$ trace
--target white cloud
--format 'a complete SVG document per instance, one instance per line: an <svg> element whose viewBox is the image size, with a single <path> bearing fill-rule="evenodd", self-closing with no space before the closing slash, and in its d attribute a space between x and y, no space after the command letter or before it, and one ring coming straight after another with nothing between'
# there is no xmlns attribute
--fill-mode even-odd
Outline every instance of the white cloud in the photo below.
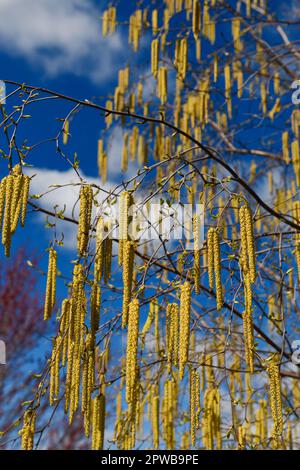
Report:
<svg viewBox="0 0 300 470"><path fill-rule="evenodd" d="M49 75L55 76L61 73L71 72L76 75L87 76L98 83L108 79L116 67L116 63L124 50L120 35L117 33L107 38L103 38L101 34L100 9L95 6L91 0L0 0L0 45L2 50L11 55L24 58L31 63L40 67Z"/></svg>

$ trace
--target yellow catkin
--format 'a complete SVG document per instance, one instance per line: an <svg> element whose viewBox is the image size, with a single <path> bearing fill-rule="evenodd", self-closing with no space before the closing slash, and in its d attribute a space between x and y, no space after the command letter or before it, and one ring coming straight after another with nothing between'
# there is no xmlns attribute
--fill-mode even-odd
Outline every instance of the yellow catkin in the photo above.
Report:
<svg viewBox="0 0 300 470"><path fill-rule="evenodd" d="M278 354L274 354L269 360L269 364L267 366L267 370L269 378L269 398L272 418L273 420L272 441L274 449L278 449L281 447L283 430L282 400L281 395L280 363L280 359Z"/></svg>
<svg viewBox="0 0 300 470"><path fill-rule="evenodd" d="M151 44L151 71L154 77L156 78L158 74L159 54L159 41L158 39L154 39Z"/></svg>
<svg viewBox="0 0 300 470"><path fill-rule="evenodd" d="M251 282L249 272L244 275L244 287L245 305L245 309L243 313L243 326L245 349L245 354L246 362L248 366L251 373L253 373L254 369L254 342L253 329L252 306L252 297Z"/></svg>
<svg viewBox="0 0 300 470"><path fill-rule="evenodd" d="M291 144L291 153L293 166L296 178L297 185L299 188L300 184L300 150L299 143L298 139L296 140L294 140Z"/></svg>
<svg viewBox="0 0 300 470"><path fill-rule="evenodd" d="M231 71L230 66L231 65L227 64L224 69L225 83L225 96L227 103L227 108L228 116L231 120L232 116L232 111L231 92Z"/></svg>
<svg viewBox="0 0 300 470"><path fill-rule="evenodd" d="M97 158L98 166L99 176L101 176L101 180L102 184L105 184L107 180L107 154L104 150L104 144L102 139L98 139L98 153ZM117 105L116 108L117 110L121 110L122 106Z"/></svg>
<svg viewBox="0 0 300 470"><path fill-rule="evenodd" d="M155 35L159 32L158 23L158 10L156 9L152 11L152 29L153 35Z"/></svg>
<svg viewBox="0 0 300 470"><path fill-rule="evenodd" d="M21 226L24 227L27 210L27 206L28 202L30 185L30 177L26 175L23 176L23 181L22 200L21 220Z"/></svg>
<svg viewBox="0 0 300 470"><path fill-rule="evenodd" d="M23 426L20 432L22 439L21 445L22 449L23 450L30 451L28 450L33 450L34 444L35 422L36 424L36 414L35 410L28 410L24 413L23 420Z"/></svg>
<svg viewBox="0 0 300 470"><path fill-rule="evenodd" d="M96 248L95 252L94 269L94 280L97 284L101 281L103 269L103 261L105 253L104 252L104 225L103 218L99 217L97 221L96 232Z"/></svg>
<svg viewBox="0 0 300 470"><path fill-rule="evenodd" d="M62 338L61 357L61 361L63 366L67 365L66 364L67 354L68 348L69 334L70 312L71 302L70 304L70 299L64 299L62 303L61 312L60 325L59 332Z"/></svg>
<svg viewBox="0 0 300 470"><path fill-rule="evenodd" d="M286 164L289 164L290 160L289 145L289 135L288 131L284 131L282 134L282 155L284 160Z"/></svg>
<svg viewBox="0 0 300 470"><path fill-rule="evenodd" d="M247 204L245 207L245 225L247 241L247 249L249 264L249 269L250 279L253 284L255 282L256 274L256 264L255 245L254 232L252 214L250 207Z"/></svg>
<svg viewBox="0 0 300 470"><path fill-rule="evenodd" d="M214 230L215 229L211 228L208 230L207 237L207 264L209 281L209 285L210 289L214 289Z"/></svg>
<svg viewBox="0 0 300 470"><path fill-rule="evenodd" d="M221 278L221 272L220 251L220 246L219 235L217 230L214 230L213 237L213 244L214 256L213 254L214 262L215 284L216 295L217 309L218 310L222 309L223 301L223 292Z"/></svg>
<svg viewBox="0 0 300 470"><path fill-rule="evenodd" d="M11 226L12 222L11 217L11 211L13 194L13 190L14 176L11 174L6 177L5 203L4 216L2 231L2 243L5 248L5 255L8 256L10 255L11 235Z"/></svg>
<svg viewBox="0 0 300 470"><path fill-rule="evenodd" d="M129 192L125 191L120 195L119 212L119 248L118 257L119 265L122 266L123 262L123 254L124 242L129 239L129 224L131 219L129 218L130 213L130 209L132 205L133 201L132 197Z"/></svg>
<svg viewBox="0 0 300 470"><path fill-rule="evenodd" d="M80 190L80 205L79 220L77 240L77 245L80 256L84 256L86 254L89 240L89 234L91 222L92 207L93 201L93 191L90 185L82 186Z"/></svg>
<svg viewBox="0 0 300 470"><path fill-rule="evenodd" d="M173 303L167 305L166 317L167 325L167 334L166 336L167 350L168 372L170 373L173 365L176 366L178 365L179 341L179 309L177 304Z"/></svg>
<svg viewBox="0 0 300 470"><path fill-rule="evenodd" d="M57 253L52 247L49 251L48 269L46 287L46 292L44 306L44 320L48 320L51 316L51 314L55 304L56 294L56 284L57 262Z"/></svg>
<svg viewBox="0 0 300 470"><path fill-rule="evenodd" d="M204 396L204 407L203 424L202 422L203 430L203 443L206 449L211 450L215 448L219 450L222 448L221 431L220 399L220 394L218 389L214 387L206 389Z"/></svg>
<svg viewBox="0 0 300 470"><path fill-rule="evenodd" d="M94 335L97 331L99 327L100 320L100 316L101 294L101 290L100 286L96 283L94 282L92 286L91 299L91 330Z"/></svg>
<svg viewBox="0 0 300 470"><path fill-rule="evenodd" d="M262 112L265 116L267 112L267 91L265 82L262 82L260 88L261 98L261 102Z"/></svg>
<svg viewBox="0 0 300 470"><path fill-rule="evenodd" d="M58 337L53 339L52 356L51 354L50 370L49 393L49 402L52 407L58 397L59 391L59 365L60 353L59 355L60 338Z"/></svg>
<svg viewBox="0 0 300 470"><path fill-rule="evenodd" d="M126 352L126 400L128 403L132 403L134 396L134 388L137 375L137 362L138 344L139 322L139 303L137 299L135 299L129 304L128 325L127 347Z"/></svg>
<svg viewBox="0 0 300 470"><path fill-rule="evenodd" d="M156 392L156 388L157 387L153 386L154 387L153 389L151 401L151 421L152 427L153 445L153 449L157 450L159 447L159 396L154 392Z"/></svg>
<svg viewBox="0 0 300 470"><path fill-rule="evenodd" d="M246 435L244 426L240 425L237 430L238 444L238 450L245 450L246 444Z"/></svg>
<svg viewBox="0 0 300 470"><path fill-rule="evenodd" d="M200 235L200 225L201 221L200 217L197 213L193 218L193 222L194 244L194 264L193 268L195 292L198 294L200 293L200 263L201 259L200 242L201 244Z"/></svg>
<svg viewBox="0 0 300 470"><path fill-rule="evenodd" d="M22 174L16 174L14 177L13 188L13 192L11 206L11 233L13 234L16 230L19 219L20 214L22 205L22 201L21 194L22 196L23 185L24 179Z"/></svg>
<svg viewBox="0 0 300 470"><path fill-rule="evenodd" d="M63 131L63 144L66 145L67 145L69 137L69 129L70 125L69 120L66 120L64 124Z"/></svg>
<svg viewBox="0 0 300 470"><path fill-rule="evenodd" d="M196 369L192 369L190 373L190 430L192 446L195 447L196 443L196 432L199 427L200 403L200 378L198 373Z"/></svg>
<svg viewBox="0 0 300 470"><path fill-rule="evenodd" d="M166 67L165 67L160 67L158 71L157 91L157 95L160 100L162 105L166 104L167 100L168 92L167 69Z"/></svg>
<svg viewBox="0 0 300 470"><path fill-rule="evenodd" d="M180 304L180 320L179 343L179 378L182 380L184 373L184 369L186 364L188 360L189 352L190 330L190 319L191 297L191 286L187 280L181 287Z"/></svg>
<svg viewBox="0 0 300 470"><path fill-rule="evenodd" d="M0 229L2 229L3 218L5 203L6 185L6 177L5 177L1 180L0 187Z"/></svg>
<svg viewBox="0 0 300 470"><path fill-rule="evenodd" d="M197 40L200 30L200 5L199 0L193 0L192 20L192 29L195 40Z"/></svg>
<svg viewBox="0 0 300 470"><path fill-rule="evenodd" d="M133 275L134 255L134 243L129 240L125 240L123 247L123 296L122 319L122 328L126 327L128 319L128 310L131 299Z"/></svg>
<svg viewBox="0 0 300 470"><path fill-rule="evenodd" d="M102 394L96 397L92 401L92 446L92 450L102 450L104 443L105 421L105 412L106 408L105 404L106 400L103 392Z"/></svg>

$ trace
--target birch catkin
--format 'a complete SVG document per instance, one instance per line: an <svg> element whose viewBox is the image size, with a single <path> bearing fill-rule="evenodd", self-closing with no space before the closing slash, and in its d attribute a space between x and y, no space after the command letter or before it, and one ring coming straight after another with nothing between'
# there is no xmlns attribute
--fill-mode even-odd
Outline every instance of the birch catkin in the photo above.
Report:
<svg viewBox="0 0 300 470"><path fill-rule="evenodd" d="M101 395L99 395L92 400L92 450L102 450L104 442L105 422L105 417L106 403L105 394L101 392Z"/></svg>
<svg viewBox="0 0 300 470"><path fill-rule="evenodd" d="M13 194L13 186L14 178L12 174L9 174L6 179L5 200L4 218L3 222L2 233L2 243L5 248L5 255L8 256L10 255L11 235L11 222L12 224L11 215L11 210Z"/></svg>
<svg viewBox="0 0 300 470"><path fill-rule="evenodd" d="M79 218L78 233L77 237L78 243L77 243L79 255L85 257L86 253L89 240L89 232L91 223L91 219L93 198L93 191L91 186L87 185L88 186L82 186L80 190L80 207Z"/></svg>
<svg viewBox="0 0 300 470"><path fill-rule="evenodd" d="M179 340L179 309L177 304L173 303L167 305L166 319L167 325L167 338L166 336L167 350L168 372L170 373L173 365L176 366L178 365Z"/></svg>
<svg viewBox="0 0 300 470"><path fill-rule="evenodd" d="M182 379L184 374L184 369L186 364L188 360L189 351L190 329L190 318L191 296L191 289L190 285L187 280L181 287L180 306L180 322L179 345L179 378Z"/></svg>
<svg viewBox="0 0 300 470"><path fill-rule="evenodd" d="M33 450L34 442L35 425L36 421L36 414L35 410L28 410L24 412L23 421L23 426L20 432L22 438L22 442L21 444L22 450L27 450L25 451Z"/></svg>
<svg viewBox="0 0 300 470"><path fill-rule="evenodd" d="M217 306L217 310L221 310L223 303L223 293L221 279L221 272L220 251L220 246L219 235L217 231L218 230L214 230L213 237L213 246L214 256L213 254L214 262L215 282L216 296Z"/></svg>
<svg viewBox="0 0 300 470"><path fill-rule="evenodd" d="M48 320L51 316L51 314L55 304L56 294L56 285L57 263L57 253L52 247L49 251L48 271L47 276L46 291L44 307L44 320Z"/></svg>
<svg viewBox="0 0 300 470"><path fill-rule="evenodd" d="M274 449L279 449L281 445L283 429L282 401L281 394L280 364L280 359L278 354L276 354L269 359L269 363L267 367L267 370L269 378L269 395L270 405L273 422L273 428L272 435L273 445Z"/></svg>
<svg viewBox="0 0 300 470"><path fill-rule="evenodd" d="M139 303L137 299L135 299L129 304L128 327L127 345L126 354L126 400L128 403L132 403L134 396L134 388L136 380L137 372L137 360L138 344L139 322Z"/></svg>
<svg viewBox="0 0 300 470"><path fill-rule="evenodd" d="M200 378L198 373L196 369L192 369L190 373L190 430L192 446L195 447L196 443L196 432L199 427L200 403Z"/></svg>
<svg viewBox="0 0 300 470"><path fill-rule="evenodd" d="M128 318L128 314L129 304L131 300L132 286L133 269L134 261L134 244L132 241L126 240L123 246L123 295L122 318L122 327L125 328L127 324Z"/></svg>

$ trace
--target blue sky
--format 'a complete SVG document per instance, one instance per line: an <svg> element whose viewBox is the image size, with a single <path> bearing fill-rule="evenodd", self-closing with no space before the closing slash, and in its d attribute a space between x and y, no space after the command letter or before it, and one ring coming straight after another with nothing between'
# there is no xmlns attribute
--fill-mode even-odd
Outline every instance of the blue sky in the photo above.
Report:
<svg viewBox="0 0 300 470"><path fill-rule="evenodd" d="M1 77L48 88L83 99L87 98L103 104L107 96L112 94L117 81L117 70L133 58L134 53L128 45L127 38L127 26L119 26L116 34L107 38L102 38L100 16L107 3L91 0L0 0L0 49ZM70 128L71 137L67 146L63 149L71 160L76 152L80 161L81 174L91 181L99 183L97 164L97 141L103 129L103 119L98 112L83 109L72 121ZM40 146L31 153L28 161L33 167L26 170L31 174L36 174L32 181L31 194L42 194L50 184L66 184L71 181L76 181L74 173L64 159L57 154L53 143ZM56 118L65 118L73 105L64 102L52 101L47 104L32 106L32 119L24 122L18 135L19 139L28 138L31 145L57 133L61 125ZM22 245L26 245L29 255L33 250L43 254L40 260L40 267L45 270L47 265L47 255L45 251L53 237L53 231L45 228L45 216L29 212L25 229L18 229L13 239L13 250ZM58 239L62 230L65 236L63 248L59 248L59 267L65 274L70 268L68 262L76 256L76 226L58 223ZM122 134L121 128L117 124L114 128L109 154L109 170L107 188L120 182L121 178L120 165ZM56 203L62 208L66 204L69 211L76 199L78 190L70 187L55 191L36 202L51 210ZM118 9L118 20L127 19L130 12L128 2L120 2ZM147 73L149 58L143 51L138 56L138 65ZM6 162L0 161L0 176L7 174ZM288 13L285 6L276 0L272 4ZM62 281L59 285L59 292L62 297L66 293ZM127 177L134 171L136 167L130 166ZM8 109L15 103L10 102ZM151 80L148 85L151 92ZM41 278L41 287L45 280ZM0 141L0 147L5 144ZM292 17L292 8L289 13Z"/></svg>
<svg viewBox="0 0 300 470"><path fill-rule="evenodd" d="M89 0L0 0L0 78L8 79L48 88L82 99L88 98L103 104L108 94L112 94L117 81L117 70L125 65L134 54L127 44L127 27L118 27L118 33L103 40L101 33L101 6L105 7L109 2ZM79 157L81 173L90 181L99 183L97 164L97 142L103 129L103 119L98 112L83 109L70 124L71 137L68 144L64 149L71 159L76 151ZM26 170L31 174L38 174L33 180L31 193L42 194L50 184L67 184L70 180L75 181L74 173L69 166L55 151L55 145L51 143L39 147L30 154L29 163L34 166ZM53 100L46 105L37 105L32 110L32 118L23 124L23 129L19 135L20 140L27 136L30 145L55 135L61 125L56 119L65 117L73 105ZM47 263L47 249L53 237L53 230L45 228L45 216L29 211L25 229L19 228L13 238L12 253L20 246L25 246L29 257L33 252L40 255L39 268L46 271ZM76 257L76 227L59 223L58 233L65 232L64 247L58 248L58 268L65 274L70 274L71 266L70 261ZM115 125L112 144L109 148L109 167L107 188L121 181L120 163L122 140L122 131ZM65 203L71 208L76 199L77 191L69 187L52 193L36 203L50 209L57 203L62 208ZM138 62L146 74L149 60L148 55L143 55L143 47ZM118 9L118 19L122 19L123 9L128 9L128 5L136 3L121 0L122 7ZM67 295L63 280L58 283L59 298ZM7 174L6 162L0 161L0 178ZM44 292L45 277L38 275L41 296ZM281 1L271 0L274 7L286 8ZM134 172L135 166L131 165L127 176ZM0 148L5 144L1 140L4 134L0 133ZM0 254L0 263L4 262L2 248ZM151 93L151 80L148 84ZM7 107L11 110L12 103Z"/></svg>

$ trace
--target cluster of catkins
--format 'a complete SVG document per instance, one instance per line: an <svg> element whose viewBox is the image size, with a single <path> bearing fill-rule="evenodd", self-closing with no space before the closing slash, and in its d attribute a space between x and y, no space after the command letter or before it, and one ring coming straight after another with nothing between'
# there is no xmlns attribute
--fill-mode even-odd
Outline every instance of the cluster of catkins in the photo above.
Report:
<svg viewBox="0 0 300 470"><path fill-rule="evenodd" d="M19 222L22 227L24 227L27 207L27 203L29 194L30 178L29 176L22 174L21 167L18 163L13 168L8 176L4 177L1 181L0 186L0 227L2 227L2 243L4 246L6 256L10 256L11 238L15 232Z"/></svg>

